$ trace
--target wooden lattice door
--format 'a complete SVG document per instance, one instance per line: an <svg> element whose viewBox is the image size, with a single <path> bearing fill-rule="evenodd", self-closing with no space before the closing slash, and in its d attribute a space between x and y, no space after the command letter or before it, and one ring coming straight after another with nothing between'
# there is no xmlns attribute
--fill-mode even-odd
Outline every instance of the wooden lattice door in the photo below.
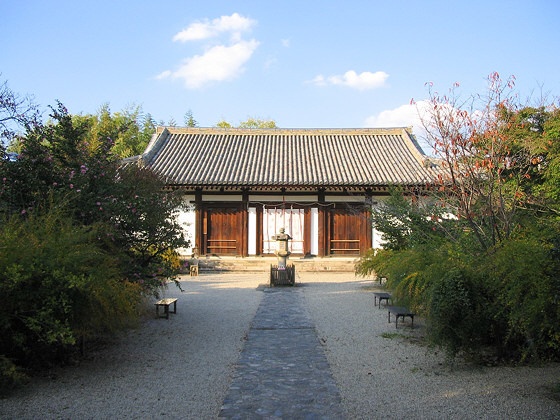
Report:
<svg viewBox="0 0 560 420"><path fill-rule="evenodd" d="M329 240L328 249L330 255L359 255L365 250L367 221L365 215L361 210L349 208L337 209L336 208L329 211Z"/></svg>
<svg viewBox="0 0 560 420"><path fill-rule="evenodd" d="M206 254L227 255L240 255L242 246L241 229L241 214L239 208L221 207L208 207L206 210L205 230Z"/></svg>

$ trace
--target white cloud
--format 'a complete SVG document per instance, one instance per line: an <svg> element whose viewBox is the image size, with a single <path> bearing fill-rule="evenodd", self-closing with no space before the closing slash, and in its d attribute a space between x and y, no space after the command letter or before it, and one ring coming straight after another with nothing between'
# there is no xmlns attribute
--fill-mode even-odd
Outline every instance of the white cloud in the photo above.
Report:
<svg viewBox="0 0 560 420"><path fill-rule="evenodd" d="M433 133L437 133L436 121L434 119L434 104L428 100L424 100L411 104L403 105L391 110L386 110L381 112L366 119L365 126L382 128L389 127L405 127L412 126L414 134L425 152L433 155L434 153L428 141L429 136L424 127L422 120L428 125L428 130ZM469 130L473 128L468 124L464 124L464 119L468 119L473 122L487 117L479 110L475 110L465 116L461 110L448 103L439 103L437 111L445 121L452 125L457 124L455 128L468 134Z"/></svg>
<svg viewBox="0 0 560 420"><path fill-rule="evenodd" d="M428 104L428 101L422 101L415 104L406 104L390 110L385 110L366 119L365 126L372 127L400 127L409 126L420 127L421 123L419 115L419 109L423 109L424 104Z"/></svg>
<svg viewBox="0 0 560 420"><path fill-rule="evenodd" d="M172 39L175 41L185 42L195 40L201 40L215 37L224 32L230 32L232 39L235 43L241 39L241 33L248 31L256 24L256 21L242 16L237 13L234 13L230 16L222 16L211 21L205 20L201 22L194 22L185 29L176 34Z"/></svg>
<svg viewBox="0 0 560 420"><path fill-rule="evenodd" d="M185 60L178 70L167 75L174 79L182 79L188 89L195 89L200 88L212 82L227 81L231 80L244 71L243 66L251 57L253 53L260 43L255 40L249 41L242 41L230 46L219 45L212 48L202 55L196 55Z"/></svg>
<svg viewBox="0 0 560 420"><path fill-rule="evenodd" d="M319 86L325 86L327 83L324 76L323 75L319 75L315 77L315 78L308 82Z"/></svg>
<svg viewBox="0 0 560 420"><path fill-rule="evenodd" d="M426 134L421 121L421 116L425 114L431 103L427 100L411 104L406 104L390 110L385 110L375 115L368 117L365 122L366 127L382 128L397 127L407 127L412 126L414 135L416 136L424 151L431 153L429 145L425 142Z"/></svg>
<svg viewBox="0 0 560 420"><path fill-rule="evenodd" d="M343 75L335 75L327 77L319 75L309 82L318 86L325 86L329 84L345 86L356 89L361 90L375 89L376 88L384 87L386 81L389 76L386 72L380 71L374 73L370 72L362 72L361 74L357 74L354 70L349 70Z"/></svg>
<svg viewBox="0 0 560 420"><path fill-rule="evenodd" d="M222 42L213 40L206 43L204 53L185 58L175 71L167 70L154 77L156 79L181 79L189 90L203 87L209 83L232 80L244 71L243 65L249 60L260 43L253 39L249 41L242 40L242 34L250 30L258 21L244 17L235 12L231 16L222 16L211 21L207 19L193 23L173 37L173 41L186 42L196 40L210 40L223 34L229 34L229 41Z"/></svg>
<svg viewBox="0 0 560 420"><path fill-rule="evenodd" d="M155 79L159 80L167 78L172 75L171 71L167 70L159 74L154 77Z"/></svg>
<svg viewBox="0 0 560 420"><path fill-rule="evenodd" d="M290 39L283 39L281 40L282 46L287 48L290 47L291 42Z"/></svg>

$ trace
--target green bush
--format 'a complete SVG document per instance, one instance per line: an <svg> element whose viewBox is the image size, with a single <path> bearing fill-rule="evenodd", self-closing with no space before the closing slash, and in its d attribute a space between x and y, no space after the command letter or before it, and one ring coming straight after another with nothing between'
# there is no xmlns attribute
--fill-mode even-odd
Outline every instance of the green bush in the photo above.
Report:
<svg viewBox="0 0 560 420"><path fill-rule="evenodd" d="M432 281L429 294L427 317L429 324L429 337L432 342L445 348L450 355L454 355L462 350L470 354L475 353L493 343L491 333L492 320L491 311L492 305L484 285L475 273L471 270L457 267L453 267Z"/></svg>
<svg viewBox="0 0 560 420"><path fill-rule="evenodd" d="M13 362L4 356L0 355L0 396L9 393L10 391L23 385L28 381L28 377L22 372L20 368L16 366Z"/></svg>
<svg viewBox="0 0 560 420"><path fill-rule="evenodd" d="M30 366L65 359L75 348L80 338L94 336L118 328L136 316L137 306L142 297L142 288L128 281L120 269L118 250L108 251L108 245L102 236L103 225L82 226L75 224L61 209L44 211L37 211L25 218L14 216L4 222L0 229L0 334L3 338L0 345L0 354L12 359L19 365Z"/></svg>
<svg viewBox="0 0 560 420"><path fill-rule="evenodd" d="M554 256L552 243L543 240L526 238L505 242L492 254L483 268L486 278L491 281L489 292L494 296L495 309L494 324L501 329L495 333L500 339L502 353L512 354L523 360L530 357L543 358L551 358L560 357L560 306L558 300L558 276L559 262Z"/></svg>
<svg viewBox="0 0 560 420"><path fill-rule="evenodd" d="M363 275L373 273L387 278L387 287L392 290L399 303L411 307L427 320L429 342L445 349L450 356L462 351L476 357L491 350L499 357L509 360L526 361L530 358L543 359L560 359L560 319L558 274L560 266L553 243L532 237L505 241L489 253L482 255L471 255L449 244L438 247L418 247L398 251L390 250L370 251L362 258L356 272Z"/></svg>

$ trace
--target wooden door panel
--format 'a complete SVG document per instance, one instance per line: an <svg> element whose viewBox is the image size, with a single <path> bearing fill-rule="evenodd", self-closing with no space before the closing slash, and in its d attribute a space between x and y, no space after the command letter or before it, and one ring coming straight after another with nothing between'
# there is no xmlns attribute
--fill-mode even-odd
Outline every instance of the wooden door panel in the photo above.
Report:
<svg viewBox="0 0 560 420"><path fill-rule="evenodd" d="M230 254L237 255L241 253L240 220L240 213L238 208L207 208L207 224L206 228L207 236L206 252L209 254L226 255Z"/></svg>
<svg viewBox="0 0 560 420"><path fill-rule="evenodd" d="M361 212L353 209L331 209L329 214L330 216L329 237L329 249L331 255L359 255L362 251L362 247L365 224Z"/></svg>

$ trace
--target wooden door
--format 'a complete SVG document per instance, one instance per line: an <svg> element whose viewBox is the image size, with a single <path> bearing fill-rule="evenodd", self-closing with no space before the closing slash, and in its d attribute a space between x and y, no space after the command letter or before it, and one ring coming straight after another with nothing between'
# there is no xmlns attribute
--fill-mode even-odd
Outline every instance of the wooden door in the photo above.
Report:
<svg viewBox="0 0 560 420"><path fill-rule="evenodd" d="M231 207L208 207L206 210L206 232L205 248L206 254L225 255L241 255L242 248L241 212L239 208Z"/></svg>
<svg viewBox="0 0 560 420"><path fill-rule="evenodd" d="M361 210L349 208L335 208L329 210L329 224L328 228L329 232L328 250L330 255L359 255L365 251L367 236L367 220L364 214Z"/></svg>

